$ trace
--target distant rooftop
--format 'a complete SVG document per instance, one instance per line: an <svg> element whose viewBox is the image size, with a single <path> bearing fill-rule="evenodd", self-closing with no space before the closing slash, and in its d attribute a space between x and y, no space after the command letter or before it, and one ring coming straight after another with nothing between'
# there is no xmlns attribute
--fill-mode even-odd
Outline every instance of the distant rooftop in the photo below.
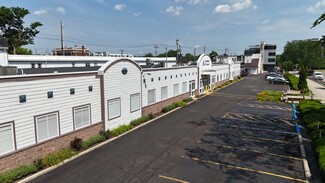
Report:
<svg viewBox="0 0 325 183"><path fill-rule="evenodd" d="M96 71L101 67L99 66L96 66L92 67L66 67L48 68L30 68L18 69L17 74L17 75L28 74L37 74L54 73L59 73L76 72L92 71Z"/></svg>

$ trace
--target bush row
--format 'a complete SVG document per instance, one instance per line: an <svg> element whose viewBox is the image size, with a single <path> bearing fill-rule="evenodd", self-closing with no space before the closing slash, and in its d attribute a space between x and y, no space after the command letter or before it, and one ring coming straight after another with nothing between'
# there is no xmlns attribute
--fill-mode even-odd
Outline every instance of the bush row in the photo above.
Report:
<svg viewBox="0 0 325 183"><path fill-rule="evenodd" d="M280 91L273 91L269 90L265 90L263 91L258 93L257 98L258 101L269 102L281 102L281 100L282 92Z"/></svg>
<svg viewBox="0 0 325 183"><path fill-rule="evenodd" d="M0 175L0 182L3 183L10 183L23 177L35 172L37 172L38 169L37 168L34 164L30 165L24 165L14 169L8 171L1 174Z"/></svg>
<svg viewBox="0 0 325 183"><path fill-rule="evenodd" d="M190 97L188 98L186 98L182 101L176 102L167 106L162 109L162 112L166 113L167 112L172 110L178 107L182 107L186 105L190 102L194 100Z"/></svg>
<svg viewBox="0 0 325 183"><path fill-rule="evenodd" d="M0 174L0 182L3 183L9 183L22 178L32 173L34 173L44 168L53 166L59 164L59 163L76 155L78 152L71 148L67 148L54 153L50 154L41 159L34 161L33 164L27 165L23 165L13 169Z"/></svg>
<svg viewBox="0 0 325 183"><path fill-rule="evenodd" d="M321 102L317 100L303 100L299 102L299 109L301 113L304 123L308 130L316 148L316 151L318 155L320 168L324 176L325 172L325 106L321 104Z"/></svg>
<svg viewBox="0 0 325 183"><path fill-rule="evenodd" d="M299 78L294 76L294 75L287 72L284 74L284 76L288 81L289 79L290 85L290 87L294 90L299 90L298 88Z"/></svg>

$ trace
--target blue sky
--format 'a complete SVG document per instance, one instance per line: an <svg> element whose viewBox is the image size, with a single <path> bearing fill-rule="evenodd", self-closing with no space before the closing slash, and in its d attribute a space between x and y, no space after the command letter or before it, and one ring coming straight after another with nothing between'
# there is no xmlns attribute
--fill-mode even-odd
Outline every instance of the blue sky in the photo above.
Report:
<svg viewBox="0 0 325 183"><path fill-rule="evenodd" d="M214 50L221 54L227 48L230 54L242 54L246 47L258 44L262 41L279 45L277 50L280 54L287 41L299 39L318 38L325 34L325 22L316 28L310 29L311 24L325 11L325 0L126 0L122 1L108 0L0 0L0 5L10 7L14 6L23 7L30 11L30 15L25 17L25 22L41 21L44 25L39 28L40 32L35 39L35 44L26 47L38 53L51 53L52 49L60 46L60 21L63 20L65 46L84 45L92 51L107 51L111 53L119 53L123 49L125 53L130 53L136 55L155 52L154 45L159 44L158 53L164 52L166 45L168 50L176 48L176 39L180 39L182 53L193 53L196 47L197 54L202 53L205 47L206 52Z"/></svg>

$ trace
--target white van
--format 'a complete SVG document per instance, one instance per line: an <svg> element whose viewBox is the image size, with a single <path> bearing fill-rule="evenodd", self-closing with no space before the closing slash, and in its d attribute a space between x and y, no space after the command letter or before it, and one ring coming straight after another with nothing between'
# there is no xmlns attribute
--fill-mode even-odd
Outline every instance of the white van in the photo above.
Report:
<svg viewBox="0 0 325 183"><path fill-rule="evenodd" d="M317 80L323 80L323 73L319 72L314 72L313 77Z"/></svg>

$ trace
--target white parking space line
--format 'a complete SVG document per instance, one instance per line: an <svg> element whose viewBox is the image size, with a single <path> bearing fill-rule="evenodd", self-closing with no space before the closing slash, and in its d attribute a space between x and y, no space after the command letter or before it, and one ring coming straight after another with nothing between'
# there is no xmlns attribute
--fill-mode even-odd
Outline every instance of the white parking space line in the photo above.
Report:
<svg viewBox="0 0 325 183"><path fill-rule="evenodd" d="M285 134L293 135L297 135L297 133L293 132L289 132L285 131L275 130L263 128L249 127L235 125L223 124L217 124L217 126L229 127L234 128L245 129L252 130L263 131L276 133Z"/></svg>

